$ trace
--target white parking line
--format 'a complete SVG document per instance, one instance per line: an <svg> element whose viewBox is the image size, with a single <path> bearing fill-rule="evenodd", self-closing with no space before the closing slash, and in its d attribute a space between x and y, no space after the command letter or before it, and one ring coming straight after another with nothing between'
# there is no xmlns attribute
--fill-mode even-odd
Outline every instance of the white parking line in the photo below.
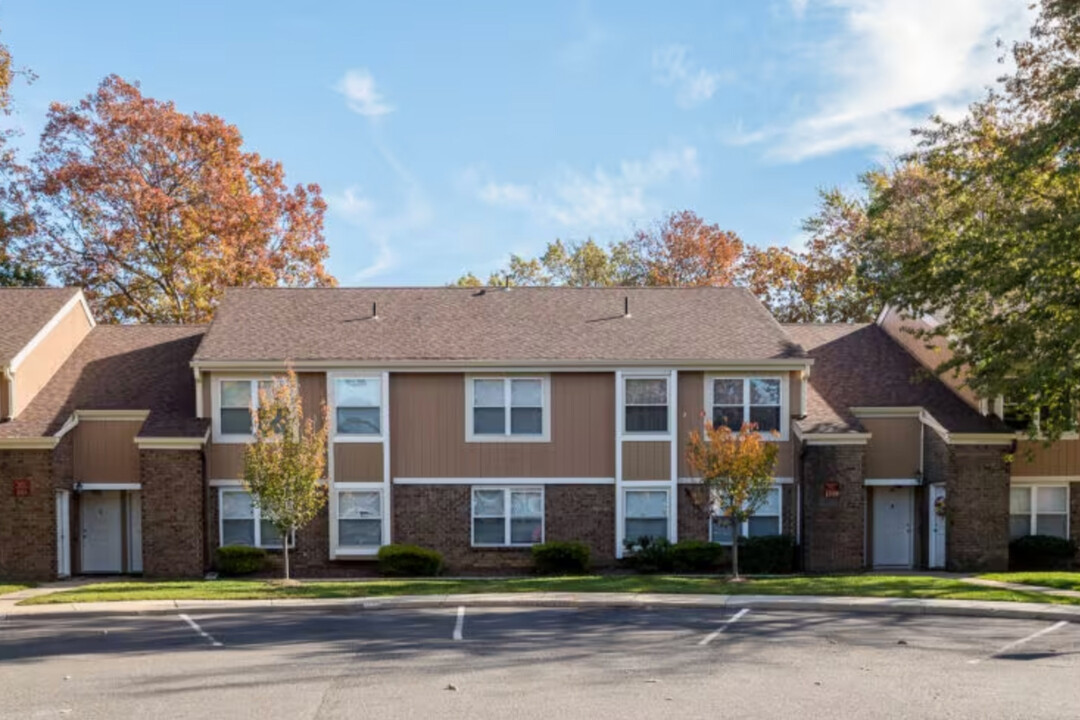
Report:
<svg viewBox="0 0 1080 720"><path fill-rule="evenodd" d="M699 642L699 646L703 646L707 645L717 638L727 627L736 622L746 614L749 612L749 608L743 608L730 618L724 621L720 628L706 636Z"/></svg>
<svg viewBox="0 0 1080 720"><path fill-rule="evenodd" d="M992 659L1030 641L1055 631L1070 624L1068 621L1059 621L1059 622L1025 637L1007 644L990 655L989 658ZM971 664L978 664L982 659L974 659L967 661Z"/></svg>
<svg viewBox="0 0 1080 720"><path fill-rule="evenodd" d="M465 612L465 606L459 606L457 610L457 616L454 630L453 631L453 640L460 641L463 639L463 627Z"/></svg>
<svg viewBox="0 0 1080 720"><path fill-rule="evenodd" d="M222 647L223 643L219 642L206 632L191 618L186 614L180 614L179 617L183 620L194 630L201 636L209 641L213 647Z"/></svg>

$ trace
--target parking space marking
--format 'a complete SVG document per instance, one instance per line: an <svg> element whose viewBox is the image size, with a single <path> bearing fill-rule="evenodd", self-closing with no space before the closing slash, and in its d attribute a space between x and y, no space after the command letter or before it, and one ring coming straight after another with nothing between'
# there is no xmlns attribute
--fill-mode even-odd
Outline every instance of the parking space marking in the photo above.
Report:
<svg viewBox="0 0 1080 720"><path fill-rule="evenodd" d="M213 647L222 647L224 644L218 641L205 631L190 617L186 614L180 614L179 617L187 623L192 629L209 642L210 642Z"/></svg>
<svg viewBox="0 0 1080 720"><path fill-rule="evenodd" d="M989 658L992 659L1030 641L1038 638L1060 629L1070 624L1069 622L1063 620L1020 639L1007 644L990 655ZM978 664L982 659L974 659L967 661L971 664Z"/></svg>
<svg viewBox="0 0 1080 720"><path fill-rule="evenodd" d="M465 606L459 606L457 610L457 616L455 626L453 632L453 640L460 641L463 639L463 628L465 612Z"/></svg>
<svg viewBox="0 0 1080 720"><path fill-rule="evenodd" d="M749 612L749 608L744 608L740 610L733 616L723 622L720 628L706 636L699 642L699 646L704 646L709 644L714 640L732 624L736 622L746 614Z"/></svg>

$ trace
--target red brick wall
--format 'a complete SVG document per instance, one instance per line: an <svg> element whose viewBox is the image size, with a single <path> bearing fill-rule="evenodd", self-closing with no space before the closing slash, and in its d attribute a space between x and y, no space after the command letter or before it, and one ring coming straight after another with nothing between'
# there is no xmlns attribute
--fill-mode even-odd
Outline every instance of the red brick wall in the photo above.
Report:
<svg viewBox="0 0 1080 720"><path fill-rule="evenodd" d="M805 446L800 477L803 484L802 496L804 507L802 534L803 568L809 572L857 571L864 567L866 492L864 485L864 447L857 445L839 445L835 446ZM839 483L839 497L825 498L825 482Z"/></svg>
<svg viewBox="0 0 1080 720"><path fill-rule="evenodd" d="M141 450L140 455L140 473L142 486L143 560L144 574L149 577L192 577L202 575L207 564L204 528L205 498L203 463L203 452L195 450Z"/></svg>
<svg viewBox="0 0 1080 720"><path fill-rule="evenodd" d="M0 452L0 577L12 579L46 580L56 576L56 529L52 450L10 450ZM16 498L13 493L13 480L30 479L30 495Z"/></svg>
<svg viewBox="0 0 1080 720"><path fill-rule="evenodd" d="M522 570L533 566L529 548L471 548L471 485L399 485L393 487L393 542L415 544L442 552L450 572ZM545 489L545 541L582 541L590 546L593 563L601 566L613 563L614 551L615 511L614 487L610 485L547 485Z"/></svg>

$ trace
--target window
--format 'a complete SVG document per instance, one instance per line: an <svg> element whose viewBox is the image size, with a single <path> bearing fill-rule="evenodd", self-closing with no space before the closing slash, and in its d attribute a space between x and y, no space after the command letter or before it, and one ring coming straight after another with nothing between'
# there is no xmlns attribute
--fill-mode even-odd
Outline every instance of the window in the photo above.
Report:
<svg viewBox="0 0 1080 720"><path fill-rule="evenodd" d="M741 537L754 537L778 535L782 534L782 490L778 485L770 489L764 502L753 515L741 526ZM731 545L733 538L731 523L728 518L714 516L710 520L710 537L713 542Z"/></svg>
<svg viewBox="0 0 1080 720"><path fill-rule="evenodd" d="M469 441L494 440L547 440L549 435L549 423L546 411L548 394L546 378L467 378L469 393L469 407L467 437Z"/></svg>
<svg viewBox="0 0 1080 720"><path fill-rule="evenodd" d="M544 504L543 490L539 488L477 488L472 490L472 522L473 526L472 541L473 546L527 546L543 542Z"/></svg>
<svg viewBox="0 0 1080 720"><path fill-rule="evenodd" d="M784 433L782 410L783 382L780 377L717 377L711 379L711 393L707 400L712 409L711 417L714 427L726 426L737 432L746 422L755 424L761 433Z"/></svg>
<svg viewBox="0 0 1080 720"><path fill-rule="evenodd" d="M380 377L334 377L333 381L335 430L335 435L358 436L381 436L382 381Z"/></svg>
<svg viewBox="0 0 1080 720"><path fill-rule="evenodd" d="M254 503L251 494L246 491L222 488L220 492L219 500L220 516L220 542L221 546L234 545L245 545L266 548L282 548L281 535L270 521L261 518L260 510ZM290 547L295 546L295 538L290 538Z"/></svg>
<svg viewBox="0 0 1080 720"><path fill-rule="evenodd" d="M1013 486L1010 490L1010 537L1014 539L1028 535L1047 535L1068 539L1068 530L1069 494L1067 485L1058 486Z"/></svg>
<svg viewBox="0 0 1080 720"><path fill-rule="evenodd" d="M625 382L624 404L625 408L624 425L624 433L645 433L666 434L668 430L668 377L626 377Z"/></svg>
<svg viewBox="0 0 1080 720"><path fill-rule="evenodd" d="M220 381L218 428L220 436L241 436L250 437L253 433L253 410L258 407L259 393L272 391L272 380L264 380L241 379L243 380L224 380Z"/></svg>
<svg viewBox="0 0 1080 720"><path fill-rule="evenodd" d="M366 548L382 546L382 497L380 491L364 491L342 490L338 492L337 512L338 534L337 543L340 548Z"/></svg>
<svg viewBox="0 0 1080 720"><path fill-rule="evenodd" d="M642 537L661 538L668 538L669 534L669 503L667 490L626 490L625 495L625 516L624 537L633 542Z"/></svg>

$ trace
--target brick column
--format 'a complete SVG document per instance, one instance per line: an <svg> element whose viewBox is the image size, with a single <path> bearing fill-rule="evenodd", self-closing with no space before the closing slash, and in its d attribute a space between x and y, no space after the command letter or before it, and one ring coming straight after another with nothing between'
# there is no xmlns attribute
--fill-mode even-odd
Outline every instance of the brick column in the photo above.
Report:
<svg viewBox="0 0 1080 720"><path fill-rule="evenodd" d="M1006 449L1000 446L960 446L949 446L949 467L946 478L946 511L947 515L946 552L948 569L958 571L1004 571L1008 568L1010 472L1002 456Z"/></svg>
<svg viewBox="0 0 1080 720"><path fill-rule="evenodd" d="M56 546L57 542L52 450L5 450L0 452L0 577L28 580L47 580L55 578L57 569ZM29 495L15 497L12 483L17 480L29 481Z"/></svg>
<svg viewBox="0 0 1080 720"><path fill-rule="evenodd" d="M143 558L144 574L149 577L193 577L202 575L206 566L203 454L198 450L141 450L140 455L140 470L142 486Z"/></svg>
<svg viewBox="0 0 1080 720"><path fill-rule="evenodd" d="M802 475L804 520L802 538L803 568L809 572L833 572L861 570L864 566L866 495L864 484L864 459L865 447L861 445L831 445L827 446L805 446L802 461ZM828 481L839 485L839 496L825 497L825 485Z"/></svg>

